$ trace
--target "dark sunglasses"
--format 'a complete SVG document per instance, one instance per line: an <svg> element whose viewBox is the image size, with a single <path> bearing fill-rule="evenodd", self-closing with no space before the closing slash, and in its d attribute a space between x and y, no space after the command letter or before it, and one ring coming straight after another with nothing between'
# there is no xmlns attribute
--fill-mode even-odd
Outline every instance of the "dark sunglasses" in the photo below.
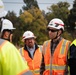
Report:
<svg viewBox="0 0 76 75"><path fill-rule="evenodd" d="M48 28L47 29L47 30L53 32L57 32L59 30L55 30Z"/></svg>

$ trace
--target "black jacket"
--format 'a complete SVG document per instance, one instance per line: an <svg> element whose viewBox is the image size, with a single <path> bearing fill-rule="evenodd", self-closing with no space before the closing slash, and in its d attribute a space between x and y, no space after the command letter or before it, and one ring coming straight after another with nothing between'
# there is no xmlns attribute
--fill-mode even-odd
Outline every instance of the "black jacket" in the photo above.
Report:
<svg viewBox="0 0 76 75"><path fill-rule="evenodd" d="M70 75L76 75L76 44L75 46L76 42L75 42L71 44L70 48L69 52L70 50L69 55L68 64L70 68ZM75 39L75 41L76 41L76 40Z"/></svg>

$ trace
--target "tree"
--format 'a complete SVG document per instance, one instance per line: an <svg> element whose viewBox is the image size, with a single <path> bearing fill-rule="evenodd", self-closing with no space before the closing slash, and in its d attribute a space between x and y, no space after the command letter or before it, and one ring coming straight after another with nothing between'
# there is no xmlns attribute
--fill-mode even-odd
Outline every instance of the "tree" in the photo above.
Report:
<svg viewBox="0 0 76 75"><path fill-rule="evenodd" d="M76 38L75 33L76 35L76 0L75 0L73 6L73 7L70 11L70 13L68 17L69 27L71 34L73 38Z"/></svg>
<svg viewBox="0 0 76 75"><path fill-rule="evenodd" d="M37 1L38 0L23 0L26 5L27 6L23 6L23 10L27 10L31 8L33 6L39 8Z"/></svg>
<svg viewBox="0 0 76 75"><path fill-rule="evenodd" d="M15 28L15 24L17 17L15 13L16 12L10 11L12 12L8 11L8 13L6 17L8 19L13 23L13 24Z"/></svg>
<svg viewBox="0 0 76 75"><path fill-rule="evenodd" d="M51 7L47 9L51 11L47 13L46 16L48 21L49 21L53 18L59 18L64 21L66 28L67 26L67 19L69 14L69 10L68 7L70 6L69 3L65 2L59 2L56 4L51 5L53 6L49 6Z"/></svg>
<svg viewBox="0 0 76 75"><path fill-rule="evenodd" d="M22 13L22 10L20 8L19 15L23 14Z"/></svg>
<svg viewBox="0 0 76 75"><path fill-rule="evenodd" d="M69 33L68 31L67 33L68 29L68 16L70 12L68 8L69 8L70 4L69 6L69 3L65 2L59 2L56 4L54 4L47 9L51 11L46 14L46 18L48 21L48 23L51 19L55 18L59 18L64 22L65 26L65 34L64 32L62 36L65 38L72 40L72 38ZM65 36L66 35L68 36ZM69 38L69 36L70 36L70 37Z"/></svg>
<svg viewBox="0 0 76 75"><path fill-rule="evenodd" d="M43 15L42 16L42 12L37 8L35 7L31 7L33 8L26 11L22 12L24 13L20 15L20 17L25 23L23 28L25 33L26 30L30 30L36 35L37 39L36 39L38 44L41 44L47 39L49 38L46 36L45 28L46 29L47 22Z"/></svg>
<svg viewBox="0 0 76 75"><path fill-rule="evenodd" d="M12 10L12 12L8 11L8 13L6 17L8 19L12 22L14 27L17 28L12 32L14 33L13 36L14 34L13 39L13 43L16 45L18 45L22 42L20 42L23 32L23 28L24 22L18 17L16 15Z"/></svg>

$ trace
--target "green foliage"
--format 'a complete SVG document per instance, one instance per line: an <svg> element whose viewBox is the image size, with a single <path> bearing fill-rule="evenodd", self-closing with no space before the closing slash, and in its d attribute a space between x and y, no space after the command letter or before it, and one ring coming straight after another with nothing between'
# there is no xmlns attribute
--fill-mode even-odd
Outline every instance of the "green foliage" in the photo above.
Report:
<svg viewBox="0 0 76 75"><path fill-rule="evenodd" d="M24 13L20 15L20 18L27 24L31 24L34 18L28 11L24 11Z"/></svg>
<svg viewBox="0 0 76 75"><path fill-rule="evenodd" d="M37 38L36 40L38 44L42 44L44 41L44 40L48 39L47 36L45 37L46 32L45 31L47 23L47 22L43 15L42 14L42 13L38 8L34 7L31 8L33 9L30 9L26 11L25 11L20 15L20 19L24 21L24 26L23 27L24 29L25 27L24 32L27 30L29 30L33 32ZM43 35L43 38L44 36L43 40L41 39Z"/></svg>
<svg viewBox="0 0 76 75"><path fill-rule="evenodd" d="M72 22L74 20L75 19L76 21L76 18L75 18L71 19L73 18L68 18L68 14L69 16L70 10L68 9L70 5L68 4L70 3L64 2L59 2L56 4L54 4L47 9L51 11L46 14L46 18L48 21L48 23L51 19L56 18L60 18L62 21L63 19L63 21L65 25L65 31L67 31L71 32L67 29L70 29L68 27L72 28L73 25L69 22L69 23L68 22L68 19ZM71 40L72 36L70 33L71 37L69 37L69 34L68 36L67 33L64 34L67 35L66 37L64 35L65 39L67 37L68 38ZM69 26L70 25L68 24L70 23L70 24L71 25Z"/></svg>
<svg viewBox="0 0 76 75"><path fill-rule="evenodd" d="M74 39L75 38L76 38L75 34L76 36L76 0L74 0L73 7L70 11L70 13L68 17L69 26L68 27L69 31Z"/></svg>
<svg viewBox="0 0 76 75"><path fill-rule="evenodd" d="M54 4L48 8L48 9L51 11L45 14L43 11L43 14L39 8L38 9L38 4L36 7L34 4L36 0L24 0L24 2L26 5L23 10L25 11L23 13L21 9L20 12L20 16L18 17L15 16L17 15L13 12L8 12L7 18L12 21L13 24L16 29L15 31L14 29L14 34L13 41L16 46L18 45L19 46L23 46L22 37L22 36L25 31L29 30L33 32L37 38L36 37L36 42L41 45L41 43L42 45L44 41L49 39L46 31L47 26L49 21L53 18L59 18L63 20L65 24L65 25L65 29L67 29L66 27L68 27L67 24L69 24L67 19L69 14L69 9L68 11L69 4L66 2L60 2L56 4ZM62 36L66 39L71 40L73 40L72 35L71 37L71 33L70 35L67 31L65 31ZM73 19L75 22L75 19L74 18L70 20L73 22ZM72 15L74 16L74 14ZM69 18L71 18L70 16Z"/></svg>
<svg viewBox="0 0 76 75"><path fill-rule="evenodd" d="M65 23L65 19L66 21L69 13L68 7L70 6L69 3L65 2L60 2L56 4L52 4L54 5L50 6L51 7L47 9L49 10L52 11L47 14L47 19L50 20L53 18L59 18L63 20ZM49 16L50 16L50 17L49 18Z"/></svg>
<svg viewBox="0 0 76 75"><path fill-rule="evenodd" d="M27 6L23 6L23 10L30 10L28 9L32 8L32 6L39 8L37 0L23 0L26 5Z"/></svg>
<svg viewBox="0 0 76 75"><path fill-rule="evenodd" d="M13 42L15 45L19 45L20 43L20 38L21 38L24 31L23 30L24 22L19 18L18 18L14 12L11 12L9 11L6 17L8 19L12 22L14 27L17 28L12 32L14 33L13 36Z"/></svg>
<svg viewBox="0 0 76 75"><path fill-rule="evenodd" d="M73 6L73 7L70 11L70 13L68 17L69 25L69 29L74 32L76 25L76 0L75 0Z"/></svg>
<svg viewBox="0 0 76 75"><path fill-rule="evenodd" d="M71 34L66 31L62 34L62 38L63 37L68 40L73 41L73 39L71 35Z"/></svg>

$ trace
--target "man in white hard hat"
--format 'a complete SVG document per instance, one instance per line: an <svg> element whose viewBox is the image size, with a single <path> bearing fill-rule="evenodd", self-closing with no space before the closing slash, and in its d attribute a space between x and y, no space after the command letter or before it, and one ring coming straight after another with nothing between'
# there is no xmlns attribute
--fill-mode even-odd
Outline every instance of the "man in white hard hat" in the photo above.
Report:
<svg viewBox="0 0 76 75"><path fill-rule="evenodd" d="M20 48L20 52L22 56L24 59L25 60L26 60L28 65L30 69L33 73L33 75L40 75L40 67L42 59L42 47L39 47L35 41L35 37L36 38L34 34L32 34L34 33L30 31L26 31L26 33L25 31L23 35L24 47Z"/></svg>
<svg viewBox="0 0 76 75"><path fill-rule="evenodd" d="M0 75L32 75L32 73L29 69L27 65L27 62L26 61L24 62L19 52L15 46L13 44L6 40L0 38ZM2 30L1 30L3 33L4 29L9 29L7 25L10 25L8 26L12 29L14 29L12 25L9 21L10 20L6 20L6 18L3 23ZM0 19L1 18L5 16L4 7L3 5L2 7L3 4L2 1L0 0ZM1 3L2 3L2 6L1 4Z"/></svg>
<svg viewBox="0 0 76 75"><path fill-rule="evenodd" d="M47 28L50 39L50 40L44 42L43 47L43 54L44 56L42 64L43 62L45 66L46 67L42 66L43 67L45 68L43 69L44 71L42 75L67 75L67 68L68 70L67 63L67 58L68 54L66 53L68 53L69 45L71 42L70 41L65 39L62 37L61 36L62 32L63 34L64 28L64 24L62 20L57 18L55 18L51 20L48 25Z"/></svg>
<svg viewBox="0 0 76 75"><path fill-rule="evenodd" d="M12 33L14 29L17 29L15 28L14 28L12 22L11 21L7 19L3 19L2 24L1 34L2 32L1 37L1 38L9 41L12 42L12 39L13 33Z"/></svg>

